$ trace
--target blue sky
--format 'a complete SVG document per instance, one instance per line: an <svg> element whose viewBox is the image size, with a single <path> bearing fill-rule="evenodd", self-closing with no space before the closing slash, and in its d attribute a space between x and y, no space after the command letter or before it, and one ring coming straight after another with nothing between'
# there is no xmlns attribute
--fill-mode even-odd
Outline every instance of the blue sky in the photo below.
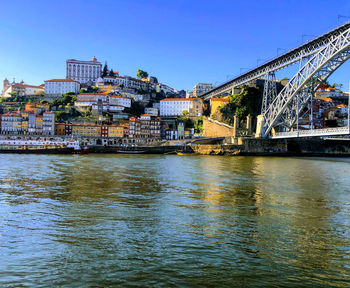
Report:
<svg viewBox="0 0 350 288"><path fill-rule="evenodd" d="M337 27L338 15L350 15L350 1L326 1L322 0L294 1L273 0L239 1L219 0L215 1L165 0L114 0L94 1L90 0L8 1L1 0L0 35L0 80L6 77L11 80L15 77L19 81L23 79L27 84L41 84L45 80L53 78L65 78L65 60L71 58L82 60L88 60L95 56L102 62L107 61L109 66L122 75L135 76L137 68L148 71L150 75L157 76L160 81L178 89L191 89L198 82L210 82L216 85L238 74L246 68L251 68L257 65L257 59L267 60L276 56L278 48L290 49L313 37L308 36L302 39L302 34L319 35ZM330 81L348 85L350 64L346 62L332 77ZM339 23L344 23L350 19L341 18Z"/></svg>

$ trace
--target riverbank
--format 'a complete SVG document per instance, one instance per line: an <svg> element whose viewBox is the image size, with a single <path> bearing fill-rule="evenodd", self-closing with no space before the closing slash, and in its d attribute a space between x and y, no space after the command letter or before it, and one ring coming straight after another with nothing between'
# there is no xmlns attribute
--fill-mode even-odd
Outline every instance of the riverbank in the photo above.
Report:
<svg viewBox="0 0 350 288"><path fill-rule="evenodd" d="M298 156L337 157L350 157L350 139L316 139L318 138L270 139L243 138L223 137L218 138L203 138L167 141L165 140L147 144L148 145L138 145L134 144L124 145L113 145L108 143L114 143L110 141L103 145L97 145L78 139L82 145L90 147L90 153L116 153L120 152L127 153L162 154L174 154L179 151L189 153L194 153L202 155L216 155L239 156ZM24 136L15 138L22 138L22 140L27 140L31 138ZM52 139L59 140L58 136Z"/></svg>
<svg viewBox="0 0 350 288"><path fill-rule="evenodd" d="M343 139L277 139L275 140L271 139L267 140L263 139L245 138L247 139L239 139L236 144L220 144L198 145L191 146L194 152L203 155L218 155L263 156L308 156L350 157L350 141Z"/></svg>
<svg viewBox="0 0 350 288"><path fill-rule="evenodd" d="M189 153L194 153L202 155L215 155L238 156L292 156L343 157L350 157L350 140L328 139L283 139L269 140L261 139L247 138L245 139L240 139L234 144L229 144L225 142L216 144L193 144L185 146L175 145L151 146L103 146L99 145L91 146L91 153L116 153L117 151L130 152L134 152L141 151L146 154L174 154L178 151Z"/></svg>

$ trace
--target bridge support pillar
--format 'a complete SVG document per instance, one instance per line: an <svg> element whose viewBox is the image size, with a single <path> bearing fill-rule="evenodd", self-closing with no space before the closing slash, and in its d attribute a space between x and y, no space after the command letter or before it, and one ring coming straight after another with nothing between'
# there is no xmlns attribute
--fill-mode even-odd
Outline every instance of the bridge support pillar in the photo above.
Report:
<svg viewBox="0 0 350 288"><path fill-rule="evenodd" d="M257 124L256 129L255 138L262 138L265 132L264 125L264 116L265 115L261 114L257 116Z"/></svg>
<svg viewBox="0 0 350 288"><path fill-rule="evenodd" d="M234 117L233 130L233 135L231 135L235 138L237 137L238 123L239 119L237 118L239 117L235 115Z"/></svg>
<svg viewBox="0 0 350 288"><path fill-rule="evenodd" d="M246 128L248 132L248 135L251 135L252 131L252 119L251 115L248 115L246 118Z"/></svg>

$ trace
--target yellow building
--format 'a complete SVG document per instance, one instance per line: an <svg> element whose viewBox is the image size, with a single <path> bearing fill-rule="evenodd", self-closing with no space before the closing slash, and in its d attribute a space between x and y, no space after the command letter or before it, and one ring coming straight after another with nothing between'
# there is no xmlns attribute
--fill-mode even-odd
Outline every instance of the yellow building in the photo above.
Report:
<svg viewBox="0 0 350 288"><path fill-rule="evenodd" d="M124 127L121 125L108 125L108 137L120 137L120 138L124 137Z"/></svg>
<svg viewBox="0 0 350 288"><path fill-rule="evenodd" d="M65 123L55 123L55 135L65 135Z"/></svg>
<svg viewBox="0 0 350 288"><path fill-rule="evenodd" d="M106 92L110 92L112 88L112 85L110 84L98 84L97 86L99 90L100 93Z"/></svg>
<svg viewBox="0 0 350 288"><path fill-rule="evenodd" d="M215 114L218 110L224 106L229 103L229 99L227 98L213 98L210 100L211 110L211 115Z"/></svg>
<svg viewBox="0 0 350 288"><path fill-rule="evenodd" d="M89 124L73 124L72 127L72 135L86 136L95 137L100 137L101 135L101 125Z"/></svg>
<svg viewBox="0 0 350 288"><path fill-rule="evenodd" d="M36 116L35 121L36 134L40 134L42 133L43 125L43 116Z"/></svg>

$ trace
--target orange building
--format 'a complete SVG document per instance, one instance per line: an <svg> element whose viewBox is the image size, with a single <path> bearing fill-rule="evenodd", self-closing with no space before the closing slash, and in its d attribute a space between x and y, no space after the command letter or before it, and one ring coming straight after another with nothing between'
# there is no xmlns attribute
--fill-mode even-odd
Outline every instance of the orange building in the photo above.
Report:
<svg viewBox="0 0 350 288"><path fill-rule="evenodd" d="M65 125L67 124L63 123L55 123L55 135L65 135Z"/></svg>
<svg viewBox="0 0 350 288"><path fill-rule="evenodd" d="M120 137L120 138L124 137L124 127L121 125L108 125L108 137Z"/></svg>
<svg viewBox="0 0 350 288"><path fill-rule="evenodd" d="M210 100L211 110L211 115L212 115L216 112L221 108L230 102L228 98L213 98Z"/></svg>

